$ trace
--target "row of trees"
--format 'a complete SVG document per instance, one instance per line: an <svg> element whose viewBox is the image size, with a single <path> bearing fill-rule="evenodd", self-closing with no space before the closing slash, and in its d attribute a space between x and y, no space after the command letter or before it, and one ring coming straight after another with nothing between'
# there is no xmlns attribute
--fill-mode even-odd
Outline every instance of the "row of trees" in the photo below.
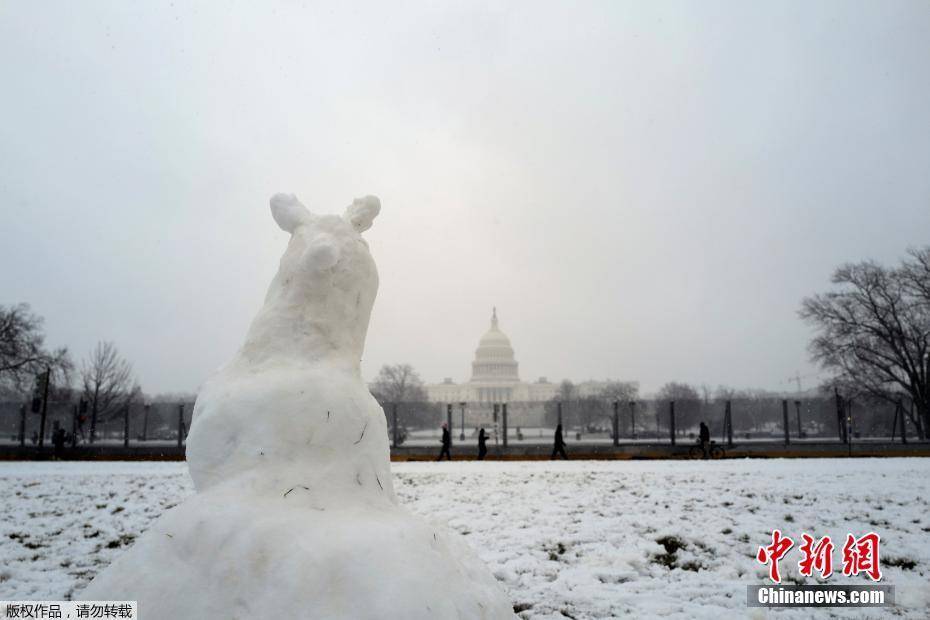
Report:
<svg viewBox="0 0 930 620"><path fill-rule="evenodd" d="M555 427L560 409L567 432L580 433L611 432L613 423L613 403L620 405L619 431L622 436L666 436L670 425L669 402L675 402L676 432L680 437L695 433L699 422L707 422L714 434L724 433L724 411L731 405L733 429L740 433L781 435L784 431L784 394L762 390L739 390L724 386L715 389L678 382L667 383L647 398L642 398L635 382L609 382L595 390L588 384L576 385L569 381L562 381L553 400L537 404L537 416L531 426ZM885 436L901 433L892 429L897 424L894 404L863 394L837 402L831 388L830 392L815 392L788 398L789 430L792 436L845 436L837 416L838 406L849 407L853 420L853 432L866 436ZM427 394L417 372L408 364L384 366L370 388L390 418L391 406L397 404L404 428L433 428L445 420L444 405L427 402ZM909 432L923 434L921 426L913 423Z"/></svg>
<svg viewBox="0 0 930 620"><path fill-rule="evenodd" d="M42 318L33 312L26 303L8 307L0 306L0 397L9 400L31 398L36 406L41 406L41 399L46 398L50 401L79 401L81 418L90 418L90 441L94 441L98 420L108 420L120 414L124 408L142 399L141 389L135 379L131 364L122 357L113 342L100 342L77 368L66 348L50 350L46 347ZM73 386L77 378L78 387Z"/></svg>

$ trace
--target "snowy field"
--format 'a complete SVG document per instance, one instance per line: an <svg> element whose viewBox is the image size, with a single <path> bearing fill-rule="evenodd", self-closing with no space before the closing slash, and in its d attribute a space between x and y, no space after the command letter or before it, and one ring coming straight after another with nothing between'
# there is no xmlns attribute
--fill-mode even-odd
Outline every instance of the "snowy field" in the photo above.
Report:
<svg viewBox="0 0 930 620"><path fill-rule="evenodd" d="M471 462L394 464L395 484L400 500L415 512L464 536L505 586L522 618L601 618L621 616L686 618L779 617L930 618L930 459L798 460L655 461L651 462ZM0 558L0 599L69 599L148 527L151 521L193 492L185 463L60 463L0 463ZM860 535L872 530L881 534L884 583L896 586L897 608L885 610L764 610L745 607L746 585L764 583L765 568L754 560L758 546L770 543L770 531L776 527L797 540L802 532L843 540L848 531ZM798 578L795 548L781 564L789 582ZM864 578L832 577L829 583L870 583Z"/></svg>

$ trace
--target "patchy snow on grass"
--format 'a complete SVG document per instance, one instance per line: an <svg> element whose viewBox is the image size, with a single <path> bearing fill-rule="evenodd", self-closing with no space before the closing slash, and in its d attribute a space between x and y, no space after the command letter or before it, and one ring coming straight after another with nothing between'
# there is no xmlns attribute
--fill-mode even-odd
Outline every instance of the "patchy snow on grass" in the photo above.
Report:
<svg viewBox="0 0 930 620"><path fill-rule="evenodd" d="M617 462L470 462L393 464L395 486L400 500L414 512L457 531L484 560L509 593L521 618L602 618L618 616L688 618L762 617L797 618L930 617L930 459L756 460ZM76 596L92 577L115 558L161 514L194 491L184 463L0 463L0 558L0 599L68 599ZM774 527L798 541L802 532L832 536L838 547L833 562L840 567L842 542L849 531L857 535L876 530L882 537L883 582L896 586L895 609L747 609L745 585L765 583L766 569L754 559L758 546L770 543ZM796 546L780 564L787 583L817 583L798 576ZM866 577L833 576L828 583L870 583Z"/></svg>

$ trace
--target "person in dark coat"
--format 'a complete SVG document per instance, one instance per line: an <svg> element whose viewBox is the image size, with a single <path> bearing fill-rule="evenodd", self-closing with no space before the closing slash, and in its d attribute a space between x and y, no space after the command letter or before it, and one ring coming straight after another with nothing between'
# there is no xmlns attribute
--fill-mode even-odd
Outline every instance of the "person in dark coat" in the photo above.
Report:
<svg viewBox="0 0 930 620"><path fill-rule="evenodd" d="M65 443L67 439L67 434L57 421L55 421L53 427L53 431L51 439L54 447L54 455L57 459L62 457Z"/></svg>
<svg viewBox="0 0 930 620"><path fill-rule="evenodd" d="M441 438L442 448L438 460L441 461L444 455L451 462L451 436L447 424L443 422L442 427L442 440Z"/></svg>
<svg viewBox="0 0 930 620"><path fill-rule="evenodd" d="M563 429L561 424L558 424L554 435L554 443L551 460L555 459L557 455L561 455L562 458L566 460L568 459L565 449L565 443L563 437Z"/></svg>
<svg viewBox="0 0 930 620"><path fill-rule="evenodd" d="M701 447L703 455L702 459L707 459L708 457L707 447L710 441L710 434L708 426L702 421L700 423L699 440Z"/></svg>
<svg viewBox="0 0 930 620"><path fill-rule="evenodd" d="M486 433L483 427L479 429L478 440L478 460L484 460L487 453L487 448L486 444L487 438Z"/></svg>

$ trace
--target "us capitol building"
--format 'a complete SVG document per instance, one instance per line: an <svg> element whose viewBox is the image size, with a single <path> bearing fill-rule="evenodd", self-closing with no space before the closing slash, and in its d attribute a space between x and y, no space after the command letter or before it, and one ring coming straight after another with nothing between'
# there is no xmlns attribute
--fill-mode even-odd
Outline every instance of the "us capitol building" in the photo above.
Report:
<svg viewBox="0 0 930 620"><path fill-rule="evenodd" d="M556 395L559 386L549 382L543 377L533 384L519 380L518 365L509 338L500 330L495 307L492 312L490 328L480 339L472 365L471 379L466 383L454 383L451 378L446 378L442 383L426 385L426 389L429 400L433 402L452 403L464 402L501 403L525 401L532 402L548 401Z"/></svg>

